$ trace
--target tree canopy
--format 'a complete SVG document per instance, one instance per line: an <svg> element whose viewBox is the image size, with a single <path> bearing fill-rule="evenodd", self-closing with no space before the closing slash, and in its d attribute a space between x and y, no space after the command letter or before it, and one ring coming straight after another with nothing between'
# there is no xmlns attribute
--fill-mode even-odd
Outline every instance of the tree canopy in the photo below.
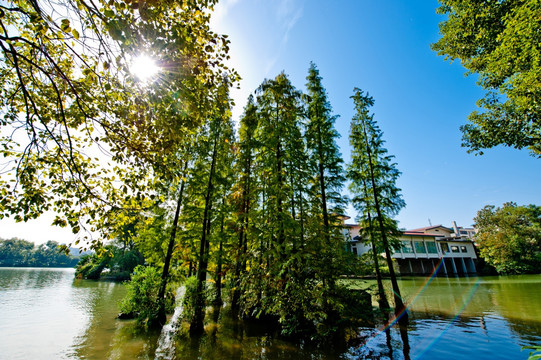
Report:
<svg viewBox="0 0 541 360"><path fill-rule="evenodd" d="M56 241L50 240L43 244L37 245L31 242L21 239L14 238L10 239L0 239L0 267L74 267L78 262L80 257L75 257L64 253L60 250L59 245Z"/></svg>
<svg viewBox="0 0 541 360"><path fill-rule="evenodd" d="M506 0L502 1L440 0L441 5L437 10L438 14L447 15L447 20L440 23L440 32L443 37L431 46L439 54L450 60L460 60L461 64L468 70L468 74L479 74L478 84L487 91L485 97L478 101L478 106L482 109L469 115L469 123L461 127L463 134L463 146L468 147L470 152L482 154L483 150L499 145L503 145L519 149L528 148L533 156L541 157L541 24L539 20L541 13L541 3L537 0L515 1Z"/></svg>
<svg viewBox="0 0 541 360"><path fill-rule="evenodd" d="M474 238L479 247L481 257L490 265L494 267L499 273L506 274L541 272L541 207L535 205L519 206L514 202L504 203L501 208L489 204L479 211L474 219L476 227L478 231Z"/></svg>
<svg viewBox="0 0 541 360"><path fill-rule="evenodd" d="M108 238L107 229L117 220L120 209L144 209L157 198L158 187L179 180L179 167L173 166L179 151L202 123L211 107L215 88L226 76L232 84L237 76L224 65L228 50L228 39L210 31L208 24L214 1L179 2L164 0L151 2L107 1L89 2L74 0L59 3L47 0L29 2L13 1L0 7L0 81L3 85L0 96L0 134L3 176L0 180L0 218L10 216L19 222L35 218L48 210L59 214L52 225L69 226L77 235L82 227L101 232ZM130 71L130 62L141 53L154 57L162 70L152 86L139 81Z"/></svg>

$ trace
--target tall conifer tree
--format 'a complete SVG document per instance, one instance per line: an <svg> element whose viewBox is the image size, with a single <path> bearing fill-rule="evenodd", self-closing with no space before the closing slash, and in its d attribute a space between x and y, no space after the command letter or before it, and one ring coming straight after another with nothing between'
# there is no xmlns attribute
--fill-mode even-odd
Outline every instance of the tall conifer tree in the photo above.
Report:
<svg viewBox="0 0 541 360"><path fill-rule="evenodd" d="M220 174L224 173L224 169L232 166L230 159L231 147L233 139L233 129L231 121L231 115L228 88L225 82L217 91L215 98L215 106L211 114L211 118L200 136L200 154L194 165L194 172L192 177L195 185L200 184L199 196L201 199L199 203L202 212L200 232L199 248L197 256L197 286L195 295L194 308L195 313L190 325L190 333L199 334L203 332L203 325L205 304L204 297L204 287L209 266L213 221L217 218L214 214L217 207L220 207L223 202L223 192L220 193L221 178ZM197 190L193 188L194 194L197 194Z"/></svg>
<svg viewBox="0 0 541 360"><path fill-rule="evenodd" d="M254 163L257 143L254 137L258 123L257 112L257 108L253 97L251 94L240 121L239 136L236 167L238 174L237 182L234 189L234 200L237 206L237 226L238 242L236 248L234 270L232 282L233 282L231 305L235 313L239 311L240 289L240 282L241 274L245 272L246 268L248 248L248 237L249 229L252 219L253 208L257 206L255 195L256 193L256 182L254 179Z"/></svg>
<svg viewBox="0 0 541 360"><path fill-rule="evenodd" d="M351 121L350 142L352 149L352 159L347 172L352 183L350 189L355 196L353 204L360 213L360 218L367 221L369 217L375 218L379 226L371 234L378 234L384 251L389 269L395 302L395 313L401 322L407 322L407 316L398 285L392 262L389 235L398 231L396 222L391 219L405 205L396 182L400 174L393 162L393 156L387 154L382 137L382 132L373 118L373 114L369 114L369 109L374 103L374 99L359 89L355 88L353 97L356 113Z"/></svg>
<svg viewBox="0 0 541 360"><path fill-rule="evenodd" d="M300 93L291 83L285 74L281 73L274 79L264 81L258 89L259 126L255 137L260 143L258 155L260 174L268 184L268 191L266 208L271 228L269 233L273 260L273 265L281 265L277 268L274 266L274 271L280 272L280 267L284 262L298 232L290 210L292 206L292 195L293 191L289 177L293 175L290 171L297 172L301 170L297 167L290 166L295 160L294 150L298 150L299 143L291 144L302 136L299 127L299 117L301 113L300 102Z"/></svg>
<svg viewBox="0 0 541 360"><path fill-rule="evenodd" d="M340 231L336 231L338 222L336 216L342 214L344 202L341 191L345 179L342 166L343 162L336 140L340 135L333 126L337 116L332 115L332 108L327 98L326 91L322 84L322 79L314 63L311 63L307 80L307 114L308 118L305 134L309 159L309 170L312 176L310 193L313 206L312 211L317 219L314 237L326 240L322 247L322 260L327 266L320 268L328 274L322 275L326 280L330 280L337 276L334 252L336 247L341 245L337 241L343 241L343 237Z"/></svg>

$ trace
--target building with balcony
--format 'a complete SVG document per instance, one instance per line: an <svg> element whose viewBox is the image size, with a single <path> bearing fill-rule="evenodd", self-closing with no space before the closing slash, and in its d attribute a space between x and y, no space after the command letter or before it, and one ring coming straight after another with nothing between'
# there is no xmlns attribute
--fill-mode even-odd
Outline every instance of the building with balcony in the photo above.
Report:
<svg viewBox="0 0 541 360"><path fill-rule="evenodd" d="M461 234L458 227L453 223L454 228L450 228L439 225L404 231L399 238L401 245L399 249L395 251L392 256L398 264L398 271L404 275L415 275L430 274L436 271L440 275L463 275L476 273L475 263L477 258L473 242L469 236ZM351 251L359 255L372 250L368 239L363 239L359 225L353 224L345 224L346 234Z"/></svg>

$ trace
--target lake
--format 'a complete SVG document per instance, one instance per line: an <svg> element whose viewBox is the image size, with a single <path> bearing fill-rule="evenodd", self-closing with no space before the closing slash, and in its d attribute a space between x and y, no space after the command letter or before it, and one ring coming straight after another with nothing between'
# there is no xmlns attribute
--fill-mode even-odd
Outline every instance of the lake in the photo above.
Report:
<svg viewBox="0 0 541 360"><path fill-rule="evenodd" d="M403 359L527 359L529 351L520 351L523 345L541 345L541 275L499 277L439 278L408 278L400 280L401 291L409 305L410 322L406 330L393 325L386 331L384 324L358 329L358 340L355 346L347 348L315 347L305 344L294 344L274 337L266 330L254 325L241 326L223 314L217 324L207 327L207 334L199 339L176 338L164 352L164 341L159 332L145 333L138 330L133 321L117 320L118 302L125 294L125 286L116 283L74 279L74 269L0 268L0 359L143 359L166 358L189 359ZM357 280L356 285L363 287L373 286L373 282ZM156 357L159 342L161 346Z"/></svg>

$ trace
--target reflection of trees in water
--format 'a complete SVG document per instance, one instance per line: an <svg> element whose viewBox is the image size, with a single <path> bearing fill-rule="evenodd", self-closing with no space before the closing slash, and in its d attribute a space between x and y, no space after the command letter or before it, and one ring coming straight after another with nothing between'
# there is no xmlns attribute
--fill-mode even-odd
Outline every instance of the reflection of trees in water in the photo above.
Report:
<svg viewBox="0 0 541 360"><path fill-rule="evenodd" d="M390 328L380 329L382 328L360 328L359 335L362 341L359 345L349 349L347 358L360 359L399 359L410 360L410 351L408 327L396 325Z"/></svg>
<svg viewBox="0 0 541 360"><path fill-rule="evenodd" d="M72 269L56 269L34 268L4 268L0 277L0 288L9 289L20 289L29 290L47 288L53 288L61 282L66 275L66 272L72 272Z"/></svg>
<svg viewBox="0 0 541 360"><path fill-rule="evenodd" d="M493 302L496 310L499 314L507 319L512 330L523 340L530 341L535 338L540 342L541 326L541 297L538 292L541 286L541 276L526 276L508 277L503 277L504 280L493 285L496 291L493 292Z"/></svg>
<svg viewBox="0 0 541 360"><path fill-rule="evenodd" d="M410 360L410 346L409 341L408 330L407 325L400 324L399 327L400 336L402 341L402 352L405 360Z"/></svg>
<svg viewBox="0 0 541 360"><path fill-rule="evenodd" d="M159 332L155 333L146 333L136 327L134 321L117 320L118 304L126 292L123 286L117 283L102 281L81 280L75 279L72 286L80 291L85 300L85 310L89 315L89 323L84 334L80 336L75 347L75 352L78 358L91 358L100 359L111 358L118 359L153 358Z"/></svg>
<svg viewBox="0 0 541 360"><path fill-rule="evenodd" d="M440 336L447 334L442 343L453 341L467 343L470 337L492 341L495 337L510 333L508 347L532 344L540 341L541 327L541 298L531 295L538 287L541 276L525 278L523 282L507 280L503 278L480 278L479 286L475 287L477 278L448 279L444 278L435 279L416 298L412 305L409 327L400 329L396 324L388 333L383 332L367 347L354 348L350 353L353 357L378 359L382 358L406 359L419 357L426 336L436 341ZM293 343L280 339L277 329L269 329L267 323L248 323L232 319L228 310L222 309L207 316L206 334L196 339L181 334L176 341L175 359L209 358L216 359L250 359L254 358L275 359L333 359L347 351L341 345L330 347ZM125 292L123 287L113 283L75 280L73 286L81 291L81 298L85 299L87 312L92 315L87 329L76 349L77 358L154 358L159 333L151 334L138 331L133 321L114 320L118 310L116 305ZM413 299L424 282L422 278L403 282L401 287L409 300ZM361 330L361 342L380 332L376 328ZM439 351L437 344L434 351Z"/></svg>
<svg viewBox="0 0 541 360"><path fill-rule="evenodd" d="M228 309L222 309L218 312L213 312L207 317L209 321L205 327L206 333L200 337L190 337L183 333L176 342L177 346L175 359L218 359L264 359L268 360L279 359L303 360L314 359L335 359L345 352L347 348L338 346L331 343L326 346L320 346L304 342L296 343L281 339L277 328L269 328L269 324L264 322L248 322L234 319Z"/></svg>
<svg viewBox="0 0 541 360"><path fill-rule="evenodd" d="M538 294L538 290L541 283L541 275L529 275L523 276L472 278L434 278L427 287L423 289L424 279L415 279L403 280L401 285L404 289L411 310L415 312L453 317L459 314L463 317L477 317L489 314L499 315L507 319L512 323L527 324L538 326L541 322L541 298Z"/></svg>

